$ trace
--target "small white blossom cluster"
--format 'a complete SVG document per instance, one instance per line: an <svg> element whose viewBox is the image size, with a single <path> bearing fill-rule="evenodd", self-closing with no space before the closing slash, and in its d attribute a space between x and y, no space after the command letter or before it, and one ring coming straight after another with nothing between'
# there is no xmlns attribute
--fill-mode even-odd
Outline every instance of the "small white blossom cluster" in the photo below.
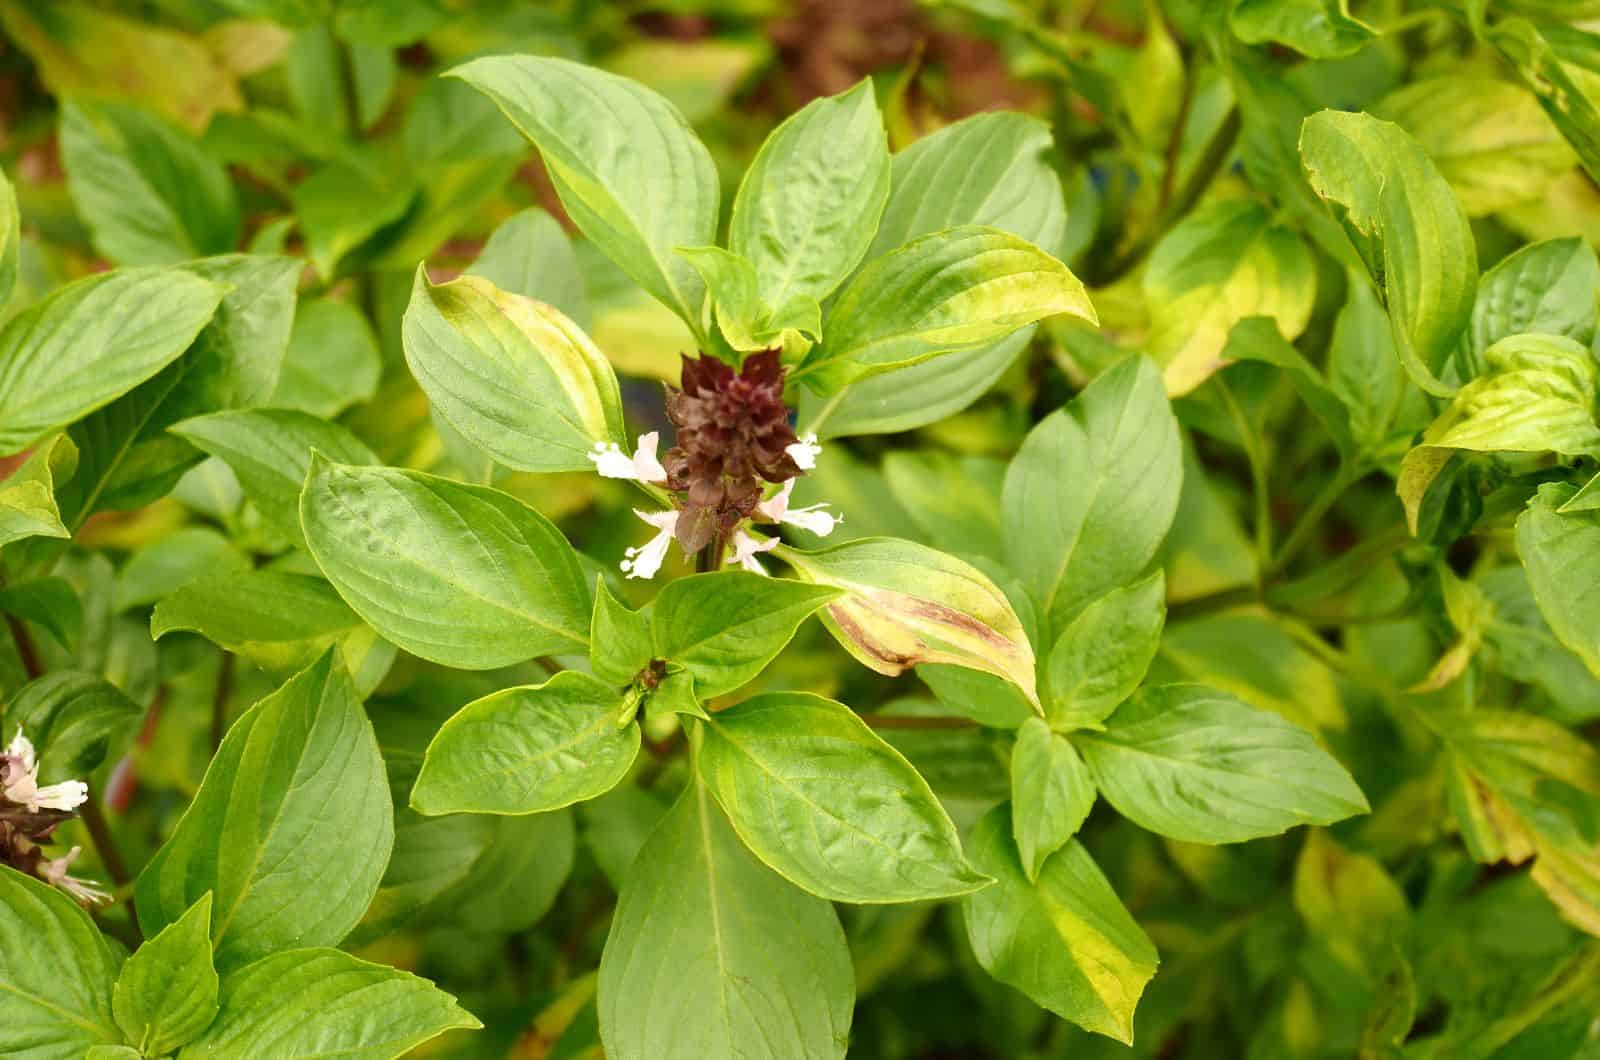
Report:
<svg viewBox="0 0 1600 1060"><path fill-rule="evenodd" d="M30 822L23 815L47 815L51 810L65 815L76 811L90 796L85 782L73 780L47 785L38 784L38 762L34 745L20 729L0 757L0 810L11 808L13 821L0 821L0 861L11 861L80 901L90 903L108 901L112 895L93 883L70 875L68 869L81 853L81 847L74 846L64 856L52 859L42 857L38 844L47 838L59 822L59 818Z"/></svg>
<svg viewBox="0 0 1600 1060"><path fill-rule="evenodd" d="M658 431L639 436L636 451L629 456L615 443L597 443L589 457L602 477L659 485L667 481L667 472L657 457L660 441ZM662 566L674 536L679 514L676 509L652 512L634 508L635 514L657 531L645 545L628 548L620 566L628 578L652 578ZM776 493L762 501L755 509L755 518L763 522L795 526L823 537L831 533L842 517L826 511L826 503L794 508L789 505L796 479L788 479ZM756 557L778 546L780 540L751 533L741 525L728 542L726 560L758 575L767 573ZM814 470L821 448L815 434L808 434L784 449L801 470Z"/></svg>

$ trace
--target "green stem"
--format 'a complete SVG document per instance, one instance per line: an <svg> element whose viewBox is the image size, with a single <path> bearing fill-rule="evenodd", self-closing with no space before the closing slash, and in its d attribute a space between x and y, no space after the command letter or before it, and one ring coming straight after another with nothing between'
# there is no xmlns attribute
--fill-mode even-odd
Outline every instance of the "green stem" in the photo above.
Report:
<svg viewBox="0 0 1600 1060"><path fill-rule="evenodd" d="M1282 572L1301 550L1312 540L1324 517L1345 491L1366 473L1365 464L1357 459L1343 462L1333 477L1328 480L1297 520L1264 573L1264 579L1272 579Z"/></svg>
<svg viewBox="0 0 1600 1060"><path fill-rule="evenodd" d="M1250 468L1255 510L1255 540L1257 559L1258 585L1265 579L1271 557L1271 512L1267 459L1258 435L1239 404L1224 376L1219 374L1214 379L1223 402L1243 445Z"/></svg>

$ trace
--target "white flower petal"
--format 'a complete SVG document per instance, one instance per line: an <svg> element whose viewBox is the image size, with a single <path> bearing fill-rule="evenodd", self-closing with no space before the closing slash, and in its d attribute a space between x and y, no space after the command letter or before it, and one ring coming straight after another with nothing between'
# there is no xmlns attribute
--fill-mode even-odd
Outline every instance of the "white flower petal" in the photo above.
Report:
<svg viewBox="0 0 1600 1060"><path fill-rule="evenodd" d="M634 470L639 481L654 484L665 483L667 476L666 470L657 457L659 445L659 432L652 432L638 437L638 447L632 459Z"/></svg>
<svg viewBox="0 0 1600 1060"><path fill-rule="evenodd" d="M824 510L828 505L818 504L788 511L780 520L785 524L795 526L821 536L829 536L837 524L842 521L842 516L836 516Z"/></svg>
<svg viewBox="0 0 1600 1060"><path fill-rule="evenodd" d="M754 513L766 521L773 522L781 522L787 512L790 499L797 479L790 479L785 481L779 491L770 498L765 499L756 506Z"/></svg>
<svg viewBox="0 0 1600 1060"><path fill-rule="evenodd" d="M41 875L47 882L83 902L94 903L109 901L112 897L110 893L94 883L68 875L68 869L81 853L81 847L73 846L65 856L44 862L40 867Z"/></svg>
<svg viewBox="0 0 1600 1060"><path fill-rule="evenodd" d="M766 571L756 558L758 554L775 548L780 543L777 538L758 539L741 528L736 530L733 538L731 560L749 572L766 576Z"/></svg>
<svg viewBox="0 0 1600 1060"><path fill-rule="evenodd" d="M19 726L16 734L5 753L10 756L21 760L23 768L31 772L36 769L35 748Z"/></svg>
<svg viewBox="0 0 1600 1060"><path fill-rule="evenodd" d="M642 547L629 547L620 566L628 578L652 578L660 569L672 542L679 513L673 509L657 512L646 512L635 508L635 514L642 520L658 529L658 533Z"/></svg>
<svg viewBox="0 0 1600 1060"><path fill-rule="evenodd" d="M40 808L71 812L88 800L88 787L84 782L72 780L38 788L31 802L29 807L36 810Z"/></svg>
<svg viewBox="0 0 1600 1060"><path fill-rule="evenodd" d="M823 448L818 444L816 435L813 431L801 437L797 442L785 447L785 451L800 469L809 471L815 468L817 458Z"/></svg>

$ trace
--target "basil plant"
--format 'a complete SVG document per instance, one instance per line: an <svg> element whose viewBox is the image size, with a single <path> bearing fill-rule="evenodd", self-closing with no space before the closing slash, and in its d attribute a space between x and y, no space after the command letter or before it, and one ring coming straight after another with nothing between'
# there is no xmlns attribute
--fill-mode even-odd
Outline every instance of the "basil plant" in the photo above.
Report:
<svg viewBox="0 0 1600 1060"><path fill-rule="evenodd" d="M0 19L61 101L49 119L68 195L0 179L0 654L0 1056L26 1058L510 1057L631 1060L973 1056L1594 1057L1600 974L1600 567L1596 255L1509 188L1547 165L1592 199L1600 125L1589 96L1600 50L1541 0L1410 11L1388 36L1331 0L1145 4L1138 48L1115 51L1029 5L953 3L939 17L989 39L1049 92L1057 123L1000 108L919 130L907 79L819 95L739 148L639 79L572 59L468 47L388 101L412 17L446 53L453 32L418 5L340 5L337 22L230 0L249 19L218 20L197 46L246 66L185 99L109 99L58 35L166 55L184 84L195 38L71 3L55 16L0 2ZM1548 138L1509 162L1456 142L1435 109L1498 92ZM1401 37L1417 28L1440 56L1457 33L1480 86L1448 65L1353 109L1330 99L1361 53L1403 81ZM536 188L548 210L497 199L510 180ZM75 230L94 254L49 248Z"/></svg>

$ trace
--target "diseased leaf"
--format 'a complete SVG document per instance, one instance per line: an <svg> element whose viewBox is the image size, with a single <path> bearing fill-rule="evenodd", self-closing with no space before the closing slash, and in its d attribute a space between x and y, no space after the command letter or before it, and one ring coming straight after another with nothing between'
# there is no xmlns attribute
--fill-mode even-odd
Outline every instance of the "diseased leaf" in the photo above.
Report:
<svg viewBox="0 0 1600 1060"><path fill-rule="evenodd" d="M1453 449L1480 452L1552 452L1571 457L1600 455L1600 428L1595 422L1596 365L1591 353L1577 342L1561 336L1526 334L1505 338L1484 351L1485 373L1464 386L1403 460L1395 488L1406 508L1408 524L1415 534L1424 497Z"/></svg>
<svg viewBox="0 0 1600 1060"><path fill-rule="evenodd" d="M1111 716L1103 733L1085 733L1075 738L1104 797L1123 815L1150 831L1188 842L1227 843L1278 834L1298 824L1326 825L1369 810L1365 797L1340 762L1319 747L1310 733L1268 711L1256 710L1228 694L1199 685L1177 684L1144 688Z"/></svg>
<svg viewBox="0 0 1600 1060"><path fill-rule="evenodd" d="M808 693L776 693L753 697L704 721L698 768L707 790L713 794L748 847L781 875L813 894L835 901L874 903L934 899L967 893L985 886L989 880L966 864L954 825L915 769L843 705Z"/></svg>
<svg viewBox="0 0 1600 1060"><path fill-rule="evenodd" d="M799 625L814 611L843 595L841 589L767 577L742 571L725 571L682 578L666 585L653 604L654 657L683 665L693 676L696 695L707 700L735 690L752 680L789 642Z"/></svg>
<svg viewBox="0 0 1600 1060"><path fill-rule="evenodd" d="M1081 844L1073 839L1043 862L1036 882L1029 882L1012 839L1011 808L1004 804L985 815L972 831L971 846L975 863L999 882L964 899L962 909L969 939L980 965L997 979L1022 991L1034 1002L1087 1029L1129 1044L1132 1040L1134 1010L1159 961L1155 947L1123 905L1097 865Z"/></svg>
<svg viewBox="0 0 1600 1060"><path fill-rule="evenodd" d="M827 605L823 620L840 644L865 666L891 677L916 664L948 663L992 673L1016 685L1030 702L1037 703L1034 654L1027 635L1005 594L979 570L955 558L913 542L890 538L867 538L815 552L784 549L780 554L807 580L843 589L847 594Z"/></svg>
<svg viewBox="0 0 1600 1060"><path fill-rule="evenodd" d="M623 698L616 689L585 673L564 670L542 685L506 689L466 705L440 728L429 747L411 797L411 807L427 815L463 812L513 814L548 812L605 793L623 778L638 753L641 739L638 725L620 718Z"/></svg>
<svg viewBox="0 0 1600 1060"><path fill-rule="evenodd" d="M532 471L591 470L595 445L624 441L620 394L611 365L572 321L545 303L499 290L482 278L466 276L446 284L433 285L419 266L403 330L407 361L437 413L470 441L506 467Z"/></svg>
<svg viewBox="0 0 1600 1060"><path fill-rule="evenodd" d="M1169 394L1186 394L1224 365L1223 353L1234 325L1249 317L1271 317L1286 340L1297 338L1306 326L1316 295L1316 272L1310 250L1292 229L1276 224L1265 207L1248 200L1232 200L1201 208L1182 220L1155 246L1143 275L1143 290L1152 314L1148 349L1161 367Z"/></svg>
<svg viewBox="0 0 1600 1060"><path fill-rule="evenodd" d="M983 225L1009 232L1054 253L1061 245L1066 226L1063 189L1049 157L1053 149L1048 125L1029 115L998 111L973 115L930 134L894 156L889 199L867 258L871 261L920 236L958 225ZM1028 345L1036 328L1028 326L991 345L861 380L824 399L808 391L801 395L801 423L814 424L824 437L910 430L958 412L989 390Z"/></svg>
<svg viewBox="0 0 1600 1060"><path fill-rule="evenodd" d="M1429 393L1450 394L1437 378L1469 320L1477 276L1476 248L1465 213L1439 171L1416 140L1395 125L1364 114L1324 111L1305 119L1300 140L1302 163L1313 190L1330 206L1385 300L1401 360L1412 380Z"/></svg>
<svg viewBox="0 0 1600 1060"><path fill-rule="evenodd" d="M842 1060L848 1044L855 990L849 950L832 907L796 888L749 855L702 784L693 781L646 839L624 884L601 961L598 998L599 1020L607 1056L620 1060L704 1060L709 1057L776 1056Z"/></svg>
<svg viewBox="0 0 1600 1060"><path fill-rule="evenodd" d="M210 934L217 967L224 974L290 945L336 944L356 925L378 887L393 842L393 815L376 740L343 669L334 664L331 651L233 722L194 799L172 835L138 877L136 894L139 923L148 938L176 921L208 890L215 895Z"/></svg>
<svg viewBox="0 0 1600 1060"><path fill-rule="evenodd" d="M1476 76L1448 75L1413 82L1386 96L1371 109L1376 116L1395 123L1415 137L1454 190L1468 216L1483 216L1543 196L1555 179L1572 170L1576 163L1574 152L1542 111L1535 96L1512 82Z"/></svg>
<svg viewBox="0 0 1600 1060"><path fill-rule="evenodd" d="M573 549L555 526L527 505L499 491L399 469L352 467L314 456L300 501L301 525L313 557L350 607L387 640L423 658L464 669L488 669L555 652L587 650L590 606L586 580Z"/></svg>
<svg viewBox="0 0 1600 1060"><path fill-rule="evenodd" d="M823 344L810 352L795 376L816 374L826 392L868 376L964 350L985 347L1028 325L1064 313L1095 324L1097 318L1082 283L1050 253L1000 229L967 224L927 234L867 264L840 292L827 319Z"/></svg>

